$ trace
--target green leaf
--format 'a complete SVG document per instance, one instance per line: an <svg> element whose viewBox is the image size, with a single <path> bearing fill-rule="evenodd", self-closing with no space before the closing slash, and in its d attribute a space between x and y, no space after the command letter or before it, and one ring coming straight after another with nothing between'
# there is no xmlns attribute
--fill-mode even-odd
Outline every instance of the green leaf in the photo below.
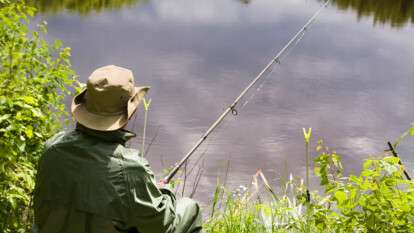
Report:
<svg viewBox="0 0 414 233"><path fill-rule="evenodd" d="M151 105L151 100L150 98L147 102L146 98L143 99L144 104L144 108L146 112L148 112Z"/></svg>
<svg viewBox="0 0 414 233"><path fill-rule="evenodd" d="M18 144L18 148L20 152L24 152L26 147L26 143L22 142L23 143Z"/></svg>
<svg viewBox="0 0 414 233"><path fill-rule="evenodd" d="M345 200L346 200L347 196L344 191L338 190L340 191L336 191L335 194L334 193L336 199L341 206Z"/></svg>
<svg viewBox="0 0 414 233"><path fill-rule="evenodd" d="M34 105L34 107L37 103L36 99L30 96L25 96L22 98L24 102L30 105Z"/></svg>
<svg viewBox="0 0 414 233"><path fill-rule="evenodd" d="M304 128L302 128L303 132L304 139L307 144L309 143L312 133L312 128L310 128L307 130Z"/></svg>
<svg viewBox="0 0 414 233"><path fill-rule="evenodd" d="M7 98L4 96L0 96L0 106L6 105L4 104L7 102Z"/></svg>
<svg viewBox="0 0 414 233"><path fill-rule="evenodd" d="M33 137L33 128L31 126L27 126L29 127L26 127L25 131L24 131L27 137L30 139Z"/></svg>
<svg viewBox="0 0 414 233"><path fill-rule="evenodd" d="M61 45L63 44L61 40L56 40L55 39L53 47L54 45L55 49L58 49L63 46Z"/></svg>
<svg viewBox="0 0 414 233"><path fill-rule="evenodd" d="M11 114L6 114L2 116L0 116L0 123L3 122L3 121L8 119L9 117L10 119Z"/></svg>

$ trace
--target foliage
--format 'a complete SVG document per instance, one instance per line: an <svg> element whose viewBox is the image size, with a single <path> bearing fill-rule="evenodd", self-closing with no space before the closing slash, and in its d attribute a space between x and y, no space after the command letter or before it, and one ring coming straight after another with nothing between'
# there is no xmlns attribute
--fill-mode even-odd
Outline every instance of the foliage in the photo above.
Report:
<svg viewBox="0 0 414 233"><path fill-rule="evenodd" d="M253 208L246 208L250 200L247 196L238 195L234 196L230 193L223 190L222 191L226 193L226 198L224 202L224 207L223 211L219 211L215 212L214 205L212 212L212 216L205 225L205 232L214 233L220 233L224 232L229 233L260 233L266 231L265 226L256 220L257 216L257 209ZM217 204L220 193L220 187L218 186L216 190L214 203Z"/></svg>
<svg viewBox="0 0 414 233"><path fill-rule="evenodd" d="M227 233L240 232L370 232L414 232L414 182L406 180L402 177L403 167L399 163L399 159L391 156L380 159L368 159L363 163L362 170L359 175L343 176L343 170L339 155L324 147L321 142L316 146L320 154L315 160L315 173L320 179L320 184L324 191L324 195L319 195L317 190L311 193L311 201L307 203L306 189L301 181L296 180L291 177L280 193L276 195L274 190L270 190L266 179L262 179L265 186L273 200L263 203L259 189L241 198L237 196L228 196L223 202L224 207L219 210L214 210L213 215L206 224L206 232L223 232ZM215 207L218 201L214 199ZM257 183L253 178L253 184ZM249 231L253 226L254 230ZM255 196L257 200L253 200Z"/></svg>
<svg viewBox="0 0 414 233"><path fill-rule="evenodd" d="M26 6L20 2L12 3L0 0L0 109L0 228L2 232L28 232L24 228L30 226L31 217L30 204L32 191L34 187L35 164L42 150L44 141L59 129L61 125L61 117L64 112L64 106L61 101L68 92L67 87L74 84L74 78L69 59L70 49L61 47L61 42L57 41L51 46L45 40L43 36L46 32L45 24L39 25L36 30L30 31L28 26L30 19L34 14L34 9Z"/></svg>
<svg viewBox="0 0 414 233"><path fill-rule="evenodd" d="M205 224L205 232L210 233L225 233L248 232L257 233L270 232L274 233L303 232L317 232L316 223L316 218L321 219L326 213L327 208L318 208L328 201L327 199L314 199L313 202L319 204L311 208L306 209L307 205L306 188L301 180L295 179L291 176L289 181L284 185L278 193L269 186L266 178L259 172L253 178L253 186L249 191L241 192L238 190L231 195L221 187L221 190L227 194L225 200L217 200L220 195L216 189L215 197L213 201L217 207L219 202L222 206L221 208L212 209L212 215ZM257 181L258 176L261 178L266 189L270 194L270 200L266 200L266 198L260 190Z"/></svg>
<svg viewBox="0 0 414 233"><path fill-rule="evenodd" d="M342 177L341 167L338 155L324 152L315 160L318 165L317 174L325 178L321 180L321 184L325 189L326 194L331 195L331 201L335 206L336 212L331 213L330 220L334 221L336 232L414 232L414 182L406 180L402 176L404 167L399 164L399 158L390 156L382 159L368 159L364 162L361 173L357 176L352 174L348 177ZM334 172L328 170L332 168Z"/></svg>

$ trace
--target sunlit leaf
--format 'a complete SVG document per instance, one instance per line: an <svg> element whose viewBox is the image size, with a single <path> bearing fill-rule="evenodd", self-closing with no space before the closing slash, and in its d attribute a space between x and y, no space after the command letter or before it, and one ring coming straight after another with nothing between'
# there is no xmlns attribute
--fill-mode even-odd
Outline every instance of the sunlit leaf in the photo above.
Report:
<svg viewBox="0 0 414 233"><path fill-rule="evenodd" d="M29 127L26 127L25 132L26 135L30 140L33 136L33 128L31 126L27 126Z"/></svg>
<svg viewBox="0 0 414 233"><path fill-rule="evenodd" d="M306 143L309 143L312 133L312 128L309 128L307 131L304 127L302 130L303 130L304 139Z"/></svg>
<svg viewBox="0 0 414 233"><path fill-rule="evenodd" d="M148 111L151 105L151 100L150 98L147 102L146 98L143 99L144 105L145 112L146 111Z"/></svg>
<svg viewBox="0 0 414 233"><path fill-rule="evenodd" d="M0 117L0 123L3 121L8 119L9 117L10 119L11 114L5 114L1 116Z"/></svg>
<svg viewBox="0 0 414 233"><path fill-rule="evenodd" d="M413 125L410 129L410 135L413 136L414 136L414 127Z"/></svg>
<svg viewBox="0 0 414 233"><path fill-rule="evenodd" d="M346 193L340 190L336 192L335 191L335 195L334 193L336 200L340 203L338 204L342 204L347 198Z"/></svg>
<svg viewBox="0 0 414 233"><path fill-rule="evenodd" d="M23 99L24 102L31 105L36 105L37 101L36 103L36 99L30 96L24 96Z"/></svg>

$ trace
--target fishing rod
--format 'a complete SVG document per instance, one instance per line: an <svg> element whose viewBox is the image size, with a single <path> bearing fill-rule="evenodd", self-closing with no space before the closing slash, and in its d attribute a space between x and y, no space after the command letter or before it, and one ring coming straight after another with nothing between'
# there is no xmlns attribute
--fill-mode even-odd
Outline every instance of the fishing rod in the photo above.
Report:
<svg viewBox="0 0 414 233"><path fill-rule="evenodd" d="M295 42L299 42L302 37L303 37L307 30L320 14L324 8L326 8L331 0L327 0L320 8L294 36L290 40L264 68L250 83L240 94L233 102L217 119L202 136L190 150L175 166L169 173L161 182L165 184L169 183L179 170L187 161L192 155L208 137L220 124L230 112L234 115L237 115L237 110L235 109L237 105L242 98L264 75L274 64L280 64L280 59L288 50Z"/></svg>
<svg viewBox="0 0 414 233"><path fill-rule="evenodd" d="M400 166L404 166L400 158L395 150L395 149L391 142L386 143L388 144L389 148L393 155L395 157L399 159L398 162ZM403 173L405 176L407 180L412 180L411 178L405 169L403 169Z"/></svg>

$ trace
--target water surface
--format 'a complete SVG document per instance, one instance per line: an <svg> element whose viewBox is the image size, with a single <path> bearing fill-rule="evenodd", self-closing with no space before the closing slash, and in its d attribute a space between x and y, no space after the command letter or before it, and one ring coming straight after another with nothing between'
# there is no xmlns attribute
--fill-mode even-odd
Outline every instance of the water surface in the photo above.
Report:
<svg viewBox="0 0 414 233"><path fill-rule="evenodd" d="M302 127L313 127L313 146L319 138L342 155L347 172L358 171L363 158L383 152L388 140L394 140L409 127L414 118L413 66L414 62L413 27L414 3L406 0L358 1L335 0L325 11L300 43L267 78L259 90L248 94L247 102L236 117L230 116L193 158L193 163L202 154L204 171L196 197L206 201L211 197L218 176L223 180L227 162L230 161L227 184L231 188L241 185L249 186L251 176L261 168L276 186L279 178L292 174L303 177L305 163ZM109 64L114 64L132 69L138 85L151 85L150 97L153 103L149 114L148 137L147 142L156 137L148 155L151 165L158 174L183 156L209 126L249 82L323 3L316 0L232 0L78 1L44 1L35 1L42 10L38 17L48 21L49 37L62 39L72 50L74 67L84 82L95 68ZM411 172L414 167L413 140L406 140L398 150ZM130 127L140 135L143 127L143 118L141 114ZM132 142L134 147L140 147L141 141L140 137Z"/></svg>

